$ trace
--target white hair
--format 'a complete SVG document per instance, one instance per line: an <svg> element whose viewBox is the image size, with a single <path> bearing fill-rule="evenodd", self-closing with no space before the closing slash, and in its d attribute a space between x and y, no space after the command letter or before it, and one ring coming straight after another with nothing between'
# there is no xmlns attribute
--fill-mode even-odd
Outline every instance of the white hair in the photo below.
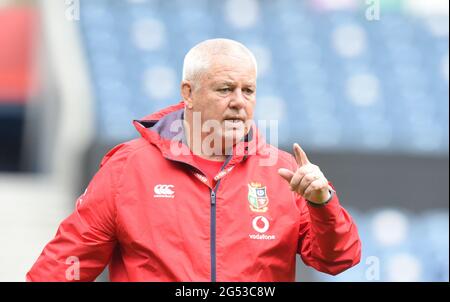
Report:
<svg viewBox="0 0 450 302"><path fill-rule="evenodd" d="M245 46L243 44L231 39L221 39L211 39L201 42L190 49L184 58L182 79L196 83L202 73L208 69L211 62L212 56L220 54L226 54L240 52L249 57L253 64L257 73L257 62L255 57L251 51Z"/></svg>

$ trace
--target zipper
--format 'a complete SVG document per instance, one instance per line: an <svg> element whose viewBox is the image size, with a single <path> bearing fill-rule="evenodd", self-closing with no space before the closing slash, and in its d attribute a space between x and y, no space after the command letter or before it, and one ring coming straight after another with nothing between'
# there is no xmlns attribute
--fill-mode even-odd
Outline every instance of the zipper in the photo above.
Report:
<svg viewBox="0 0 450 302"><path fill-rule="evenodd" d="M211 267L211 282L216 282L217 277L216 266L216 208L217 192L222 178L219 178L214 188L215 189L210 189L211 214L210 229L210 245ZM223 171L224 168L232 158L230 155L225 161L220 170Z"/></svg>
<svg viewBox="0 0 450 302"><path fill-rule="evenodd" d="M211 208L210 215L210 247L211 269L211 282L216 282L216 223L216 207L217 191L220 185L221 179L224 175L218 179L216 185L212 190L210 187L210 204ZM220 170L223 171L224 168L228 163L231 160L232 156L229 156L225 161ZM169 158L169 160L186 164L185 162ZM202 171L192 165L188 164L188 165L197 170L204 175ZM228 172L232 170L230 169ZM201 182L205 183L204 181Z"/></svg>
<svg viewBox="0 0 450 302"><path fill-rule="evenodd" d="M216 282L216 195L217 185L214 190L210 189L211 212L210 231L210 246L211 266L211 282Z"/></svg>

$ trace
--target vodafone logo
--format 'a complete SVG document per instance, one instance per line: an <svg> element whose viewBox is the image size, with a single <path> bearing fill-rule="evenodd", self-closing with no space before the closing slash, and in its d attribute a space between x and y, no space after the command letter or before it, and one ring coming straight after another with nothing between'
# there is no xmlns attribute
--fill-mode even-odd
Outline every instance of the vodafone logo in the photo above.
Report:
<svg viewBox="0 0 450 302"><path fill-rule="evenodd" d="M154 197L157 198L174 198L174 196L175 192L172 190L174 187L174 185L159 184L154 187L154 193L155 193Z"/></svg>
<svg viewBox="0 0 450 302"><path fill-rule="evenodd" d="M253 229L260 233L265 233L269 228L269 222L267 218L263 216L258 216L254 218L252 222Z"/></svg>
<svg viewBox="0 0 450 302"><path fill-rule="evenodd" d="M262 216L256 216L252 221L252 226L255 231L259 233L255 234L249 234L249 238L253 240L275 240L277 235L273 234L265 234L269 229L270 226L269 221L266 217Z"/></svg>

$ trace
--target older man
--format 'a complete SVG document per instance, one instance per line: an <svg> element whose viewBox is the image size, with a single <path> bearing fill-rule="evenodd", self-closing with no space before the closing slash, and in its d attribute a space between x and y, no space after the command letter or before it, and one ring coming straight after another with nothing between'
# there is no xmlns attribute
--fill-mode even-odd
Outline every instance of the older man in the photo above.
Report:
<svg viewBox="0 0 450 302"><path fill-rule="evenodd" d="M77 280L94 280L108 264L111 281L294 281L296 254L299 253L306 264L328 274L337 274L360 262L361 246L356 226L349 215L340 205L335 191L317 166L310 163L305 153L298 144L294 144L294 157L264 142L253 123L253 111L256 101L256 59L246 47L234 40L216 39L202 42L189 51L185 58L181 88L182 102L162 110L134 123L142 137L114 147L102 160L100 169L76 204L75 212L62 222L54 239L47 245L27 276L28 281Z"/></svg>

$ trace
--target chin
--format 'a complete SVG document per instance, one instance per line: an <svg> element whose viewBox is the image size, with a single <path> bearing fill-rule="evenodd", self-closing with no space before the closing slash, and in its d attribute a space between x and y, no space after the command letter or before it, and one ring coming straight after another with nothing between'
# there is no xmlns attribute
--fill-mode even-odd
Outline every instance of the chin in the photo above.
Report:
<svg viewBox="0 0 450 302"><path fill-rule="evenodd" d="M243 139L245 135L244 133L239 133L243 131L240 131L233 130L231 131L225 131L223 138L223 141L227 143L228 147L230 145L234 145L236 144Z"/></svg>

